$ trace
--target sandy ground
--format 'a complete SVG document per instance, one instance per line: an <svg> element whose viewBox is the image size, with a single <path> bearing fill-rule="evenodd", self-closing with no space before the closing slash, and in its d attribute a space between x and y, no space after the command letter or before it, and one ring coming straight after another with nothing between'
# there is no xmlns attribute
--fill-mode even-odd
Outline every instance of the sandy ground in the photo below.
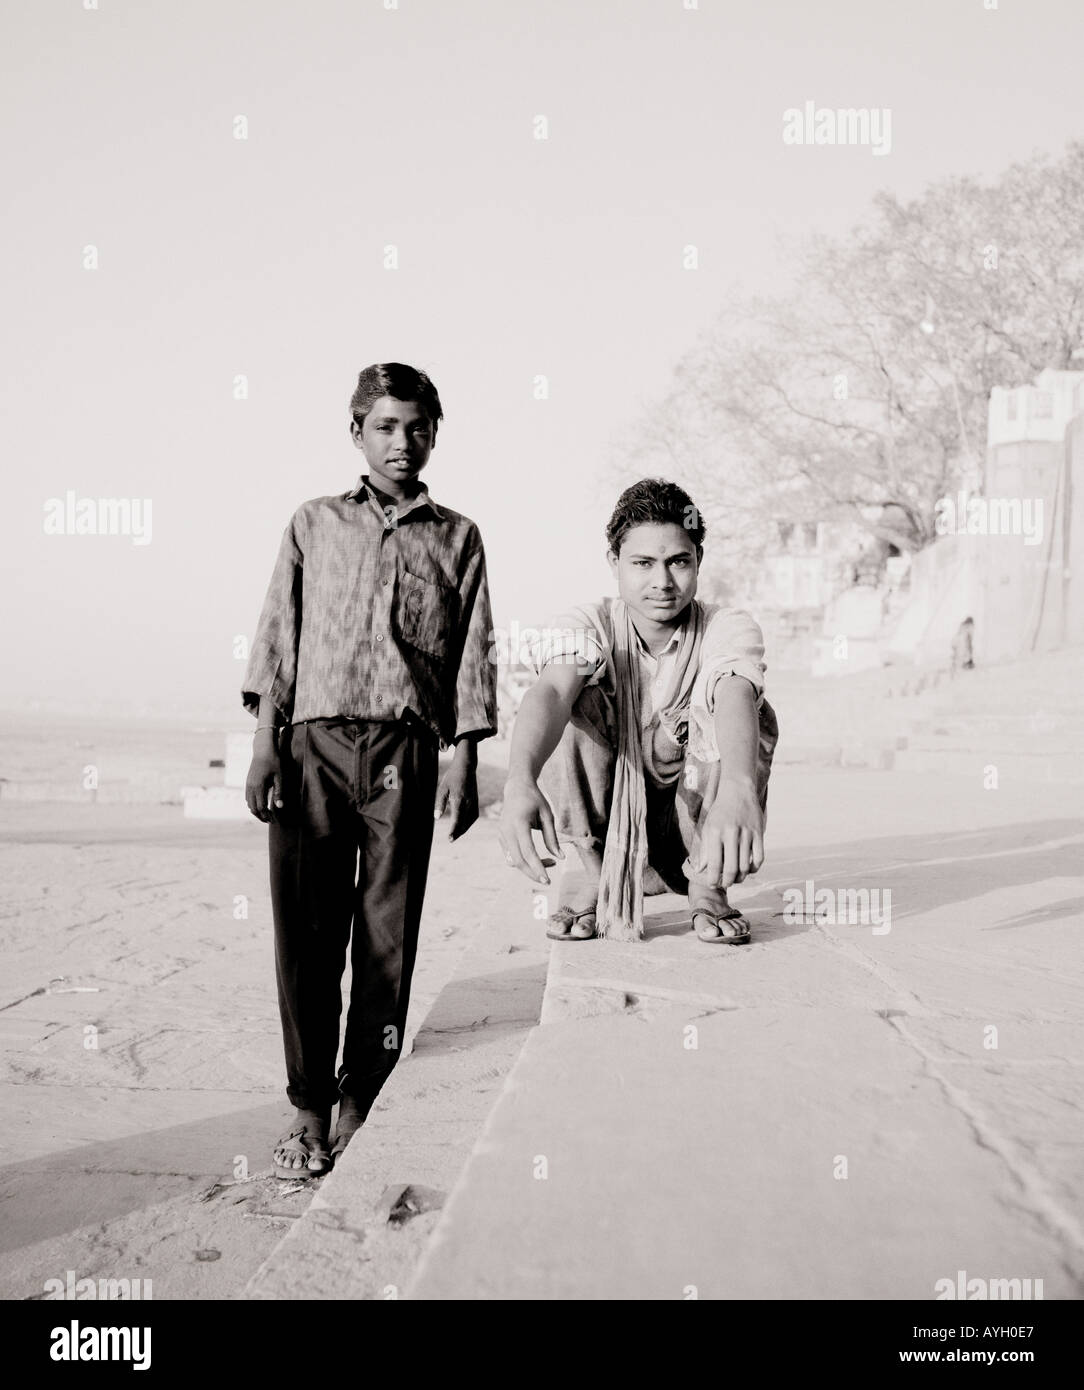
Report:
<svg viewBox="0 0 1084 1390"><path fill-rule="evenodd" d="M154 1298L217 1298L235 1295L311 1199L312 1187L283 1185L270 1175L270 1146L291 1112L285 1098L274 984L264 828L254 822L192 823L173 806L20 802L0 805L0 946L5 966L0 998L0 1297L41 1298L45 1279L65 1277L151 1279ZM455 846L438 827L408 1028L412 1034L454 969L503 883L490 871L497 860L494 822L484 818ZM182 772L222 742L199 734L179 741L175 761ZM491 802L500 784L501 745L494 745L480 779L484 800ZM29 749L22 761L54 776L59 762L55 751ZM72 765L97 750L72 746L66 756ZM98 735L100 748L118 759L117 739Z"/></svg>
<svg viewBox="0 0 1084 1390"><path fill-rule="evenodd" d="M270 1177L270 1148L287 1117L274 986L264 828L253 822L186 822L178 806L126 803L0 801L0 1048L0 1297L42 1298L46 1280L65 1277L151 1279L155 1298L235 1298L309 1204L317 1184L293 1187ZM946 913L973 925L982 944L1023 941L1023 928L1061 936L1080 911L1078 790L1014 784L992 795L977 773L959 803L948 808L941 778L787 770L773 786L769 839L772 867L757 891L853 870L856 845L871 883L913 858L913 879L898 884L897 911ZM529 891L504 871L488 817L454 847L438 829L410 1017L415 1030L494 912L529 916ZM177 783L213 781L206 763L223 752L221 732L194 728L174 734L164 749L155 730L73 724L59 738L11 730L0 738L0 778L55 784L94 760L111 786L135 788L151 764ZM1048 1008L1054 983L1072 974L1052 938L1048 960L1023 952L1010 973L1020 1008ZM945 942L923 987L949 1003L973 990L974 953ZM498 797L506 744L483 744L482 804ZM1004 1132L1026 1146L1032 1093L1021 1093L1022 1114L1005 1119ZM1049 1179L1055 1195L1066 1178L1060 1157ZM1041 1134L1059 1133L1046 1111L1035 1120ZM1075 1105L1059 1082L1049 1105Z"/></svg>

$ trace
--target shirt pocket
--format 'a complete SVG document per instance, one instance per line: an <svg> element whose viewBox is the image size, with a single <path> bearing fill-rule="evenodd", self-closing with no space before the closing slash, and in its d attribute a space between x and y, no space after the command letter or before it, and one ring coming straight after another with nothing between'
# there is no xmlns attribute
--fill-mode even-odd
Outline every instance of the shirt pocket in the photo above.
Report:
<svg viewBox="0 0 1084 1390"><path fill-rule="evenodd" d="M449 586L422 579L406 570L399 574L396 608L396 622L399 635L406 643L436 658L444 659L447 655L454 630L459 595Z"/></svg>

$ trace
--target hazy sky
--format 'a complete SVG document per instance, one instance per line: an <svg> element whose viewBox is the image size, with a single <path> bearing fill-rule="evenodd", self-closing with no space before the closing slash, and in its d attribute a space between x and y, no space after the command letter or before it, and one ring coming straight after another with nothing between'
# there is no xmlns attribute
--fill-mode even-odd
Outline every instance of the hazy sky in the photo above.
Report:
<svg viewBox="0 0 1084 1390"><path fill-rule="evenodd" d="M863 214L878 187L909 195L948 173L990 174L1037 149L1056 152L1081 131L1080 82L1084 13L1078 0L870 0L703 0L692 10L681 0L398 0L159 0L38 0L20 5L2 5L3 257L4 658L0 700L239 711L234 635L252 633L283 525L302 499L351 487L363 463L347 437L347 403L359 368L375 359L413 361L434 375L448 416L426 476L433 495L476 519L486 542L497 622L526 622L609 589L601 531L614 497L599 475L614 441L666 387L671 369L735 285L763 291L789 275L785 244L813 229L841 230ZM783 111L805 104L891 108L891 152L783 144ZM79 498L151 498L152 540L44 534L45 502L70 490ZM685 245L698 246L699 269L681 268ZM399 269L384 269L385 245L397 246ZM536 375L548 377L549 399L533 398ZM233 399L236 376L248 377L248 400ZM97 247L98 269L84 269L84 247ZM548 120L548 140L533 138L538 115Z"/></svg>

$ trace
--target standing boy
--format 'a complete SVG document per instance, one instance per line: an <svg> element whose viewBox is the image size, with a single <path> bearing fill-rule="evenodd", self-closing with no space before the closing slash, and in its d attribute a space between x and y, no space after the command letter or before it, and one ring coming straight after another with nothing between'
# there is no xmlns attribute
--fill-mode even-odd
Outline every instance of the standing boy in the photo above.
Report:
<svg viewBox="0 0 1084 1390"><path fill-rule="evenodd" d="M726 889L758 870L763 860L764 815L771 761L778 734L774 713L763 697L763 642L760 629L747 613L704 604L695 598L705 530L702 516L681 487L649 478L622 493L607 528L609 560L620 595L574 610L544 631L534 653L539 679L523 698L515 724L500 832L507 862L539 883L549 883L531 837L538 828L549 851L561 859L560 840L575 845L581 864L579 871L566 873L548 935L566 942L601 936L632 941L641 937L644 890L688 892L692 926L705 944L741 945L750 939L749 923L728 902Z"/></svg>
<svg viewBox="0 0 1084 1390"><path fill-rule="evenodd" d="M244 705L258 720L245 797L253 814L268 824L278 992L290 1099L296 1120L274 1151L275 1172L289 1179L325 1172L363 1121L401 1053L435 817L449 809L453 841L477 819L476 743L496 731L495 673L489 657L492 624L482 541L474 522L431 499L419 476L429 459L443 412L436 389L425 373L399 363L379 363L362 370L351 403L351 435L370 468L351 491L302 503L285 531L242 686ZM351 945L352 979L341 1066L335 1075L347 942ZM438 751L454 742L454 758L437 794ZM328 1153L331 1107L339 1104L333 1147Z"/></svg>

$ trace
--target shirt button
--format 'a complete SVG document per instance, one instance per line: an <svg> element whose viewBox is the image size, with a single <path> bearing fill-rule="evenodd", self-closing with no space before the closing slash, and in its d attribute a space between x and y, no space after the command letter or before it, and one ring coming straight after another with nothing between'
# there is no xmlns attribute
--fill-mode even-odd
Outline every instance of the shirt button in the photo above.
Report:
<svg viewBox="0 0 1084 1390"><path fill-rule="evenodd" d="M381 581L383 586L388 586L390 582L389 578L385 578Z"/></svg>
<svg viewBox="0 0 1084 1390"><path fill-rule="evenodd" d="M378 704L382 703L383 697L378 693L375 697L375 702Z"/></svg>
<svg viewBox="0 0 1084 1390"><path fill-rule="evenodd" d="M381 643L384 639L383 634L376 634L376 641Z"/></svg>

